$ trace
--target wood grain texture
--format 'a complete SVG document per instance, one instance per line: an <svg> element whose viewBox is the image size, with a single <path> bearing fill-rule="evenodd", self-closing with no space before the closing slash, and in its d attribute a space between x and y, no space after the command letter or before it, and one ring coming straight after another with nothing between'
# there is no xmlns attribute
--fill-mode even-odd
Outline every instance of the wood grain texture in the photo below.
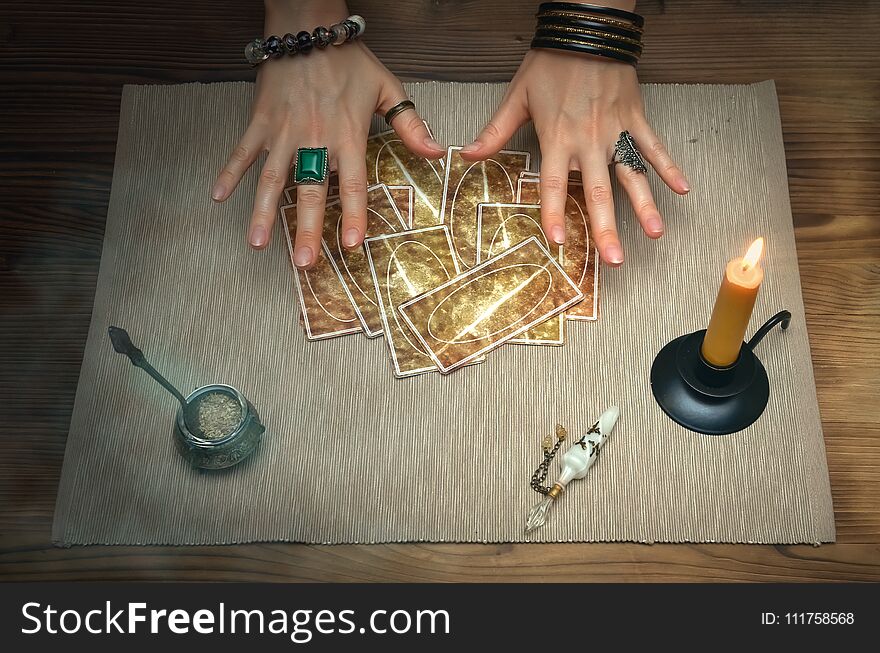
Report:
<svg viewBox="0 0 880 653"><path fill-rule="evenodd" d="M433 545L315 546L270 544L227 547L88 547L55 550L49 542L54 501L93 298L110 187L122 84L252 79L254 73L239 61L242 44L261 31L261 6L227 2L155 3L105 2L6 4L0 10L0 227L0 580L88 579L494 581L789 581L880 580L880 420L877 410L880 371L880 225L875 210L880 187L880 45L870 39L854 49L846 37L852 23L873 34L880 26L880 6L870 2L703 2L639 2L649 26L639 77L646 82L744 83L774 78L779 95L804 297L835 506L838 544L821 546L667 545ZM392 70L406 79L509 80L528 46L535 2L376 0L351 5L371 23L365 40Z"/></svg>

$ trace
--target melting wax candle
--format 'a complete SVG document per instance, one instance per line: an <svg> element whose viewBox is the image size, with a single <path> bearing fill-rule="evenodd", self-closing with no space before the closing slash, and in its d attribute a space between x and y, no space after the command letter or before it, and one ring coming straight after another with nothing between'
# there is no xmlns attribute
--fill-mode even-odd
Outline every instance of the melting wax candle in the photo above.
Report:
<svg viewBox="0 0 880 653"><path fill-rule="evenodd" d="M726 367L732 365L737 359L763 277L763 270L758 264L763 251L763 238L758 238L750 247L744 257L734 259L728 263L704 339L701 350L704 360L717 367Z"/></svg>

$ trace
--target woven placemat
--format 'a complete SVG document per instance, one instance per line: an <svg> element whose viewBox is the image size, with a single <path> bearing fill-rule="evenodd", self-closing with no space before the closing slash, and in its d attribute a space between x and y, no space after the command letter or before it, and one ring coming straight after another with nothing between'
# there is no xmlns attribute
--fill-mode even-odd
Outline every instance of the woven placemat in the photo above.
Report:
<svg viewBox="0 0 880 653"><path fill-rule="evenodd" d="M301 329L284 239L278 230L268 251L249 251L244 238L258 174L251 170L232 200L218 207L208 197L214 176L246 125L252 86L244 83L171 86L126 86L123 95L115 169L96 299L69 434L53 532L56 544L194 544L286 540L312 543L586 541L815 543L834 540L833 512L795 250L775 85L769 82L748 86L646 85L643 90L649 118L693 183L689 197L677 198L649 174L669 234L659 241L645 239L623 196L615 201L628 262L620 270L603 269L599 322L570 324L564 348L507 345L480 364L445 377L435 374L395 380L384 341L352 336L309 344ZM784 307L794 315L789 331L774 331L759 347L771 380L771 402L761 420L741 433L724 437L698 436L670 422L651 398L648 374L654 354L670 338L705 326L725 263L757 235L766 237L765 279L752 326ZM110 349L107 325L124 325L156 366L187 392L198 385L224 381L241 389L257 407L268 430L261 450L243 465L218 473L195 473L177 456L171 435L175 403L153 382ZM580 433L611 403L621 406L621 418L594 470L566 493L546 526L527 537L523 532L525 513L539 497L527 485L540 456L540 438L558 422ZM425 83L407 87L442 143L464 144L477 132L504 94L505 85ZM530 150L540 160L533 130L519 131L509 147Z"/></svg>

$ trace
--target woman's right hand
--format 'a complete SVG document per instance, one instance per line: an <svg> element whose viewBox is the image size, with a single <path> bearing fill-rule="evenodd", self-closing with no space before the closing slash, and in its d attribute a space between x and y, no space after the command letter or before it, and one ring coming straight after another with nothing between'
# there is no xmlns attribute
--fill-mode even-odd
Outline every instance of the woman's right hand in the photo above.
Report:
<svg viewBox="0 0 880 653"><path fill-rule="evenodd" d="M250 124L215 182L211 197L218 202L225 201L234 191L244 174L263 151L268 151L268 157L260 175L247 237L252 248L261 249L268 245L280 200L297 149L303 147L328 147L330 170L337 170L343 214L342 225L343 245L354 248L360 245L365 235L367 202L366 145L372 114L384 112L407 97L400 82L370 51L360 40L309 52L267 60L260 64L252 107ZM339 0L292 2L288 0L266 1L266 35L312 30L319 25L328 27L345 19L349 14L345 3ZM306 269L315 263L321 242L327 184L301 185L297 188L297 226L293 259L297 268ZM408 110L393 120L393 127L410 150L427 158L441 158L446 150L432 139L416 110Z"/></svg>
<svg viewBox="0 0 880 653"><path fill-rule="evenodd" d="M484 159L501 149L525 120L533 119L542 154L540 185L542 225L549 239L561 245L565 240L565 209L570 170L579 170L583 181L582 190L591 225L591 235L603 261L612 267L623 264L624 254L618 234L609 169L610 163L629 200L646 236L659 239L664 233L663 221L655 202L646 174L621 164L613 164L616 142L624 130L631 132L643 155L670 189L681 195L689 193L690 184L649 124L645 114L637 76L634 66L591 55L536 48L527 53L495 115L474 142L461 150L462 157L472 161Z"/></svg>

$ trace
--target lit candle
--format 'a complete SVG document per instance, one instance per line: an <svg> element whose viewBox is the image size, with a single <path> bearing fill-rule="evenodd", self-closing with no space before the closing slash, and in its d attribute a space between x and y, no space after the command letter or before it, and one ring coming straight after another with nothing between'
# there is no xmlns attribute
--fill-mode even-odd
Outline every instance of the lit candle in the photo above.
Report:
<svg viewBox="0 0 880 653"><path fill-rule="evenodd" d="M717 367L726 367L731 365L737 360L763 277L763 270L758 264L763 251L763 238L759 238L752 243L744 257L731 260L726 267L725 274L713 310L701 350L704 360Z"/></svg>

